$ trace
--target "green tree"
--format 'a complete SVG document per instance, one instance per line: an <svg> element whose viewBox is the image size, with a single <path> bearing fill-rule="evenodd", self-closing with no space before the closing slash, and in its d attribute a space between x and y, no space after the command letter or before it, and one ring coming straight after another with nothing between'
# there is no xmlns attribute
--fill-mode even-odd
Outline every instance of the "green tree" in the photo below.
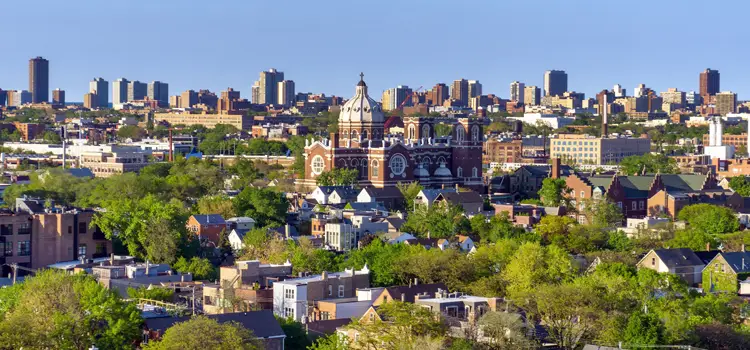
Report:
<svg viewBox="0 0 750 350"><path fill-rule="evenodd" d="M181 273L188 273L192 274L195 280L216 280L218 273L216 267L214 267L208 259L204 258L193 257L189 260L183 257L180 257L173 266L175 270Z"/></svg>
<svg viewBox="0 0 750 350"><path fill-rule="evenodd" d="M624 218L621 208L611 201L607 199L605 200L587 199L589 200L583 200L583 213L586 217L588 222L601 227L610 228L621 226Z"/></svg>
<svg viewBox="0 0 750 350"><path fill-rule="evenodd" d="M708 234L719 234L735 232L739 229L739 222L732 209L705 203L700 203L686 206L680 210L678 216L679 220L687 221L691 229Z"/></svg>
<svg viewBox="0 0 750 350"><path fill-rule="evenodd" d="M82 275L71 275L55 270L44 270L9 290L10 298L0 300L0 310L7 310L0 318L0 339L4 339L2 347L10 349L87 349L94 345L102 349L131 349L134 342L140 338L142 319L134 304L125 303L115 292L103 288L92 276Z"/></svg>
<svg viewBox="0 0 750 350"><path fill-rule="evenodd" d="M417 196L424 188L422 185L415 181L410 183L397 183L397 187L403 196L404 197L405 207L406 211L415 211L415 200Z"/></svg>
<svg viewBox="0 0 750 350"><path fill-rule="evenodd" d="M136 289L128 286L127 293L130 298L137 298L155 300L167 302L173 301L174 290L166 288L158 287L146 287L142 286Z"/></svg>
<svg viewBox="0 0 750 350"><path fill-rule="evenodd" d="M146 130L136 125L126 125L118 128L117 132L117 136L120 140L129 139L135 139L135 140L143 138L146 134Z"/></svg>
<svg viewBox="0 0 750 350"><path fill-rule="evenodd" d="M661 153L654 154L648 153L640 156L637 155L625 157L620 163L621 170L626 174L633 175L644 173L679 174L679 169L674 158L669 157Z"/></svg>
<svg viewBox="0 0 750 350"><path fill-rule="evenodd" d="M286 216L289 206L288 202L283 194L264 188L247 187L232 200L236 215L246 216L255 219L257 227L264 227L270 225L280 225L286 221Z"/></svg>
<svg viewBox="0 0 750 350"><path fill-rule="evenodd" d="M359 337L350 344L355 348L388 349L414 348L412 346L425 338L442 338L446 332L446 325L429 310L412 303L406 303L398 301L390 301L379 306L378 313L383 320L363 321L356 321L346 327L359 333Z"/></svg>
<svg viewBox="0 0 750 350"><path fill-rule="evenodd" d="M232 218L237 216L232 200L229 197L222 195L210 196L201 197L196 204L196 208L199 214L219 214L226 218Z"/></svg>
<svg viewBox="0 0 750 350"><path fill-rule="evenodd" d="M729 178L729 185L731 189L739 194L744 197L750 197L750 183L745 176L737 176Z"/></svg>
<svg viewBox="0 0 750 350"><path fill-rule="evenodd" d="M516 349L537 349L539 345L534 342L525 336L526 331L520 314L494 311L490 311L484 315L479 319L479 326L484 336L488 338L484 345L489 349L495 350Z"/></svg>
<svg viewBox="0 0 750 350"><path fill-rule="evenodd" d="M358 169L336 168L330 171L325 171L318 175L316 182L318 186L351 186L356 185L359 173Z"/></svg>
<svg viewBox="0 0 750 350"><path fill-rule="evenodd" d="M343 336L337 332L335 333L315 339L315 343L308 347L309 350L349 350L347 343L347 339Z"/></svg>
<svg viewBox="0 0 750 350"><path fill-rule="evenodd" d="M305 349L312 344L308 338L307 333L302 323L298 322L291 318L286 318L276 317L286 337L284 340L285 347L291 349Z"/></svg>
<svg viewBox="0 0 750 350"><path fill-rule="evenodd" d="M508 283L508 296L519 305L527 304L530 300L530 294L541 285L548 283L570 281L574 278L575 267L567 252L554 245L543 247L537 243L527 242L520 246L502 272L503 279Z"/></svg>
<svg viewBox="0 0 750 350"><path fill-rule="evenodd" d="M195 316L189 320L178 323L166 330L160 341L149 342L144 348L144 350L202 350L210 349L223 350L249 350L262 349L262 345L249 329L244 328L241 324L234 322L218 323L217 321L204 316Z"/></svg>
<svg viewBox="0 0 750 350"><path fill-rule="evenodd" d="M663 335L663 326L658 317L654 314L646 314L639 312L634 312L628 319L627 325L623 331L623 340L627 348L629 346L635 347L647 345L656 345L661 344Z"/></svg>
<svg viewBox="0 0 750 350"><path fill-rule="evenodd" d="M565 179L560 178L556 179L550 178L545 178L542 183L542 186L538 192L538 194L542 202L546 206L569 206L569 200L567 197L571 191L571 189L567 187Z"/></svg>

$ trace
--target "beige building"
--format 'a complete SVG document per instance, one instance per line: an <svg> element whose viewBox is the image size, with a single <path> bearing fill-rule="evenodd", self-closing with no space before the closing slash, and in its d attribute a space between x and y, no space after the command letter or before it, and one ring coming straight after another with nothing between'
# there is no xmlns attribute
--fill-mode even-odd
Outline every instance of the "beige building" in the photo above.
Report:
<svg viewBox="0 0 750 350"><path fill-rule="evenodd" d="M582 104L582 100L581 95L573 92L565 92L561 95L549 95L542 97L541 102L542 105L552 107L562 107L570 109L577 108L581 108Z"/></svg>
<svg viewBox="0 0 750 350"><path fill-rule="evenodd" d="M394 89L388 89L383 91L381 101L381 106L382 104L384 110L392 110L391 106L395 104L394 100L396 96L393 96Z"/></svg>
<svg viewBox="0 0 750 350"><path fill-rule="evenodd" d="M174 95L170 97L169 104L171 108L180 108L181 100L181 96L179 95Z"/></svg>
<svg viewBox="0 0 750 350"><path fill-rule="evenodd" d="M570 164L574 163L579 164L615 164L620 162L623 158L634 155L642 155L650 152L650 147L651 143L648 137L635 138L617 137L609 137L605 138L574 134L561 134L554 138L550 139L550 146L551 158L560 158L564 162Z"/></svg>
<svg viewBox="0 0 750 350"><path fill-rule="evenodd" d="M127 172L137 172L148 164L147 158L145 153L120 153L98 152L88 152L80 154L79 162L81 167L91 169L95 176L100 177L109 177L116 174L121 174Z"/></svg>
<svg viewBox="0 0 750 350"><path fill-rule="evenodd" d="M213 128L218 124L227 124L232 125L241 130L249 130L252 125L252 118L244 114L223 114L207 113L193 114L184 112L182 113L154 113L154 121L164 121L172 125L183 125L187 126L196 125L202 125L208 128Z"/></svg>
<svg viewBox="0 0 750 350"><path fill-rule="evenodd" d="M686 97L685 92L679 91L675 88L668 88L667 92L661 92L662 102L664 104L676 104L681 106L685 106Z"/></svg>
<svg viewBox="0 0 750 350"><path fill-rule="evenodd" d="M528 86L524 87L523 98L523 103L526 105L539 105L541 102L541 90L537 86Z"/></svg>
<svg viewBox="0 0 750 350"><path fill-rule="evenodd" d="M215 284L205 284L203 288L203 309L206 314L218 314L239 311L246 311L254 309L272 310L273 306L273 283L284 279L292 274L292 266L288 261L284 264L262 264L256 260L249 261L236 261L235 266L220 266L220 282Z"/></svg>
<svg viewBox="0 0 750 350"><path fill-rule="evenodd" d="M721 92L715 95L715 99L716 113L720 115L725 115L729 113L734 113L736 109L737 99L737 95L730 91L724 91L726 92Z"/></svg>
<svg viewBox="0 0 750 350"><path fill-rule="evenodd" d="M91 92L84 94L84 107L90 109L96 108L98 107L97 103L98 97L95 93Z"/></svg>

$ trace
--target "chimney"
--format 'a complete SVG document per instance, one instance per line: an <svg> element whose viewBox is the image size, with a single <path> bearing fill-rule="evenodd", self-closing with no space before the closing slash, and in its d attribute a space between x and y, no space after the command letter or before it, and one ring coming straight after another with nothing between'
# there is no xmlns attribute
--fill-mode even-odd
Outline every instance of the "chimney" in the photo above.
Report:
<svg viewBox="0 0 750 350"><path fill-rule="evenodd" d="M442 188L444 191L445 187L445 184L442 184Z"/></svg>
<svg viewBox="0 0 750 350"><path fill-rule="evenodd" d="M173 162L173 131L171 127L170 126L169 133L169 155L168 153L169 158L169 162Z"/></svg>
<svg viewBox="0 0 750 350"><path fill-rule="evenodd" d="M110 256L110 260L109 258L110 265L114 265L114 253L111 253Z"/></svg>
<svg viewBox="0 0 750 350"><path fill-rule="evenodd" d="M415 286L418 285L418 278L414 278L414 284Z"/></svg>
<svg viewBox="0 0 750 350"><path fill-rule="evenodd" d="M328 279L328 275L326 271L323 271L321 274L321 278L322 280L326 280Z"/></svg>
<svg viewBox="0 0 750 350"><path fill-rule="evenodd" d="M149 260L146 260L145 265L145 275L148 276L149 276L150 266Z"/></svg>
<svg viewBox="0 0 750 350"><path fill-rule="evenodd" d="M706 243L706 251L710 251L710 243Z"/></svg>
<svg viewBox="0 0 750 350"><path fill-rule="evenodd" d="M558 158L552 158L551 174L551 178L556 179L560 178L560 159Z"/></svg>
<svg viewBox="0 0 750 350"><path fill-rule="evenodd" d="M401 293L401 301L404 302L406 301L406 297L405 293ZM744 262L744 259L743 260ZM744 264L743 265L744 267Z"/></svg>

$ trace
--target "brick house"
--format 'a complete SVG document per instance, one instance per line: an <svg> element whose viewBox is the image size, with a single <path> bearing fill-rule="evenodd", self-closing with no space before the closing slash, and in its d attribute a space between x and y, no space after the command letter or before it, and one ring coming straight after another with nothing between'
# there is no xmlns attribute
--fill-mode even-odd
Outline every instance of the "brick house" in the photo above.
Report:
<svg viewBox="0 0 750 350"><path fill-rule="evenodd" d="M216 246L218 245L221 232L227 230L227 223L221 215L217 214L210 214L206 215L200 214L202 215L191 215L188 220L186 225L189 231L194 233L202 242L209 242Z"/></svg>

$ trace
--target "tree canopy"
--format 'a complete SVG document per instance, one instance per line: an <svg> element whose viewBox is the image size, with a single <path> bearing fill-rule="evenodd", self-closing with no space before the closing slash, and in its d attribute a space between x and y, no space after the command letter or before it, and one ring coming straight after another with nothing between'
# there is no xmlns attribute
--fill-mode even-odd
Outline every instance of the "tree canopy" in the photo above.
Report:
<svg viewBox="0 0 750 350"><path fill-rule="evenodd" d="M661 153L648 153L640 156L636 155L625 157L620 163L621 170L626 174L633 175L645 173L678 174L679 170L675 159Z"/></svg>
<svg viewBox="0 0 750 350"><path fill-rule="evenodd" d="M217 321L205 316L196 316L187 321L180 322L167 329L160 341L151 341L144 348L144 350L204 350L208 349L227 350L251 350L262 349L262 345L252 332L238 323L234 322L218 323Z"/></svg>

